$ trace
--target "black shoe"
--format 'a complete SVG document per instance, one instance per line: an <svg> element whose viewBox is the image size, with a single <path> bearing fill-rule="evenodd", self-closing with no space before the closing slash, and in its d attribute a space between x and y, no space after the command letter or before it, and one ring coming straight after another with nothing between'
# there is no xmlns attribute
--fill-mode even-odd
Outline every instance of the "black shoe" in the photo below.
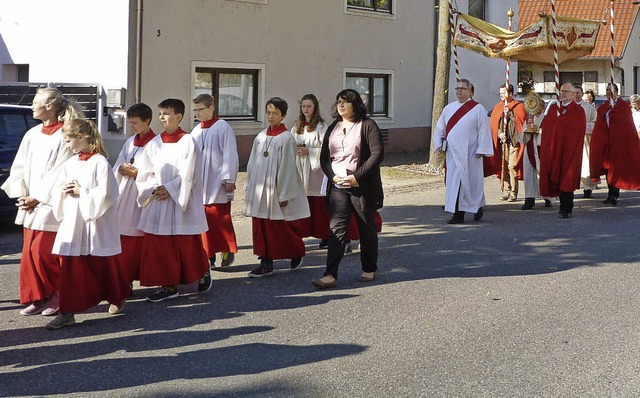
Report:
<svg viewBox="0 0 640 398"><path fill-rule="evenodd" d="M534 208L535 204L528 203L524 203L526 204L522 205L521 210L532 210Z"/></svg>
<svg viewBox="0 0 640 398"><path fill-rule="evenodd" d="M210 290L212 286L212 281L211 276L209 271L208 271L200 278L198 286L198 292L200 293L204 293Z"/></svg>
<svg viewBox="0 0 640 398"><path fill-rule="evenodd" d="M464 223L464 216L461 217L459 216L454 215L451 219L446 222L449 224L460 224Z"/></svg>
<svg viewBox="0 0 640 398"><path fill-rule="evenodd" d="M561 219L566 219L571 218L571 212L563 211L562 213L561 211L558 217Z"/></svg>
<svg viewBox="0 0 640 398"><path fill-rule="evenodd" d="M146 297L146 300L152 302L159 302L164 300L176 298L179 294L177 288L161 287L150 295Z"/></svg>
<svg viewBox="0 0 640 398"><path fill-rule="evenodd" d="M348 241L345 246L344 255L351 255L352 253L352 246L350 241Z"/></svg>
<svg viewBox="0 0 640 398"><path fill-rule="evenodd" d="M327 239L323 239L319 242L318 247L320 249L327 249L328 247L328 241Z"/></svg>
<svg viewBox="0 0 640 398"><path fill-rule="evenodd" d="M290 266L291 271L299 269L302 263L303 258L302 257L300 258L291 259Z"/></svg>
<svg viewBox="0 0 640 398"><path fill-rule="evenodd" d="M545 207L550 207L552 206L552 202L550 200L546 199L544 199L545 203Z"/></svg>
<svg viewBox="0 0 640 398"><path fill-rule="evenodd" d="M235 260L235 254L231 252L224 252L222 253L221 254L221 267L227 267L231 265L232 265Z"/></svg>
<svg viewBox="0 0 640 398"><path fill-rule="evenodd" d="M586 190L583 190L583 198L588 199L586 198L591 198L592 196L592 190L590 189Z"/></svg>
<svg viewBox="0 0 640 398"><path fill-rule="evenodd" d="M606 200L603 201L604 204L610 204L614 206L616 206L618 201L617 200L617 199L611 196L608 196Z"/></svg>
<svg viewBox="0 0 640 398"><path fill-rule="evenodd" d="M474 221L480 221L482 219L483 215L483 209L484 208L480 207L477 212L477 213L474 214Z"/></svg>

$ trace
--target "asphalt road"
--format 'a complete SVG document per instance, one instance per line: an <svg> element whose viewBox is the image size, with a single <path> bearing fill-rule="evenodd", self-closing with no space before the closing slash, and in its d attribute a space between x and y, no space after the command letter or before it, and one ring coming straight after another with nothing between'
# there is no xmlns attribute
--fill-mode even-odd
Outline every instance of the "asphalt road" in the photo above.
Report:
<svg viewBox="0 0 640 398"><path fill-rule="evenodd" d="M391 171L385 176L386 198L380 242L379 279L369 285L356 282L360 273L358 250L342 263L338 289L317 292L309 281L322 275L325 256L314 239L307 240L308 253L300 270L291 273L286 262L276 262L276 275L256 280L245 276L257 263L251 252L250 221L238 214L240 203L234 203L234 217L240 248L235 265L214 275L214 289L205 295L188 295L156 304L143 301L150 289L137 287L124 315L110 316L105 303L75 318L80 324L51 332L42 327L50 319L19 316L18 289L19 233L4 230L0 240L0 396L201 397L578 397L640 397L639 267L638 220L640 213L640 192L623 192L617 208L602 204L606 190L594 190L594 199L577 199L572 220L557 219L558 204L545 209L539 201L534 211L519 211L522 201L500 204L496 179L486 179L487 205L483 221L450 226L441 206L445 192L440 177Z"/></svg>

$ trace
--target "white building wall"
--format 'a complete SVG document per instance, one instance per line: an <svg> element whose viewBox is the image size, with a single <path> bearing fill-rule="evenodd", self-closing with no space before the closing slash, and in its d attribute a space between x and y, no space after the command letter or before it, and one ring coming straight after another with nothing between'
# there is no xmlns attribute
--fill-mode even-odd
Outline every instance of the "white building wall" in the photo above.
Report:
<svg viewBox="0 0 640 398"><path fill-rule="evenodd" d="M297 116L297 101L303 94L314 93L320 99L322 115L329 121L331 107L336 95L344 86L344 71L354 69L387 71L393 75L390 117L377 119L382 128L426 127L430 125L432 93L434 39L432 35L434 22L433 1L411 0L396 1L394 17L377 17L371 14L346 12L346 0L289 0L247 1L154 0L144 2L142 52L141 101L153 106L162 100L170 97L182 99L190 110L193 96L193 66L209 63L261 66L264 74L258 104L258 122L232 122L238 136L256 134L264 125L264 104L271 96L280 96L290 104L290 112L284 123L290 127ZM191 128L191 121L185 121L182 128ZM154 122L154 129L161 128Z"/></svg>
<svg viewBox="0 0 640 398"><path fill-rule="evenodd" d="M127 87L128 0L66 0L62 1L40 0L0 0L0 64L29 64L29 82L99 83L106 89ZM0 82L15 80L14 76L3 76L2 71L8 68L0 68Z"/></svg>
<svg viewBox="0 0 640 398"><path fill-rule="evenodd" d="M635 22L630 35L629 40L622 58L618 63L624 71L625 79L625 86L622 92L623 95L629 96L635 92L633 92L634 86L634 67L636 68L640 67L640 13L636 17ZM640 89L640 72L638 72L636 78L637 79L636 86Z"/></svg>

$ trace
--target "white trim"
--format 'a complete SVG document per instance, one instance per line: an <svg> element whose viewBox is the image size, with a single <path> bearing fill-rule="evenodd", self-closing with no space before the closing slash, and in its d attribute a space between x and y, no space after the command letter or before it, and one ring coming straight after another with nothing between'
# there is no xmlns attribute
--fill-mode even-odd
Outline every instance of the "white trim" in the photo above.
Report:
<svg viewBox="0 0 640 398"><path fill-rule="evenodd" d="M256 129L262 129L264 126L264 112L260 111L265 108L266 100L265 98L266 88L265 78L266 74L266 64L254 63L222 62L210 61L191 61L190 72L190 77L189 98L195 98L195 72L196 68L217 68L258 70L258 83L257 81L258 97L256 107L256 115L257 121L228 120L229 124L233 127L236 133L242 132L236 135L254 134Z"/></svg>
<svg viewBox="0 0 640 398"><path fill-rule="evenodd" d="M348 15L367 17L389 20L396 20L396 5L399 0L392 0L392 7L391 14L381 12L364 10L349 8L346 0L344 0L344 13Z"/></svg>
<svg viewBox="0 0 640 398"><path fill-rule="evenodd" d="M372 74L381 74L389 76L388 83L389 81L388 94L389 101L388 106L388 116L373 116L372 119L382 124L394 124L394 115L395 111L394 106L395 101L394 88L394 77L395 71L388 69L357 68L349 67L343 67L343 75L342 73L343 80L342 87L346 87L346 74L349 73Z"/></svg>

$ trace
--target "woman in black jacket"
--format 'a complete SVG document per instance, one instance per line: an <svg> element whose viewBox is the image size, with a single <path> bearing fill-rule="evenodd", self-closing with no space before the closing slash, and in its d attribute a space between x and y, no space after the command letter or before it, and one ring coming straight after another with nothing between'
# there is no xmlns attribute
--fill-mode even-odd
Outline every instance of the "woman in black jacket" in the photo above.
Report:
<svg viewBox="0 0 640 398"><path fill-rule="evenodd" d="M383 192L380 174L380 165L384 157L384 151L381 132L376 123L366 116L367 110L360 96L355 90L346 89L337 94L333 122L326 131L320 157L321 166L328 179L327 189L328 209L330 220L330 235L328 243L327 267L323 278L311 281L317 288L332 288L336 287L339 264L343 257L350 217L355 214L361 238L361 263L363 272L359 279L362 283L375 280L377 270L378 242L375 220L376 211L383 207Z"/></svg>

